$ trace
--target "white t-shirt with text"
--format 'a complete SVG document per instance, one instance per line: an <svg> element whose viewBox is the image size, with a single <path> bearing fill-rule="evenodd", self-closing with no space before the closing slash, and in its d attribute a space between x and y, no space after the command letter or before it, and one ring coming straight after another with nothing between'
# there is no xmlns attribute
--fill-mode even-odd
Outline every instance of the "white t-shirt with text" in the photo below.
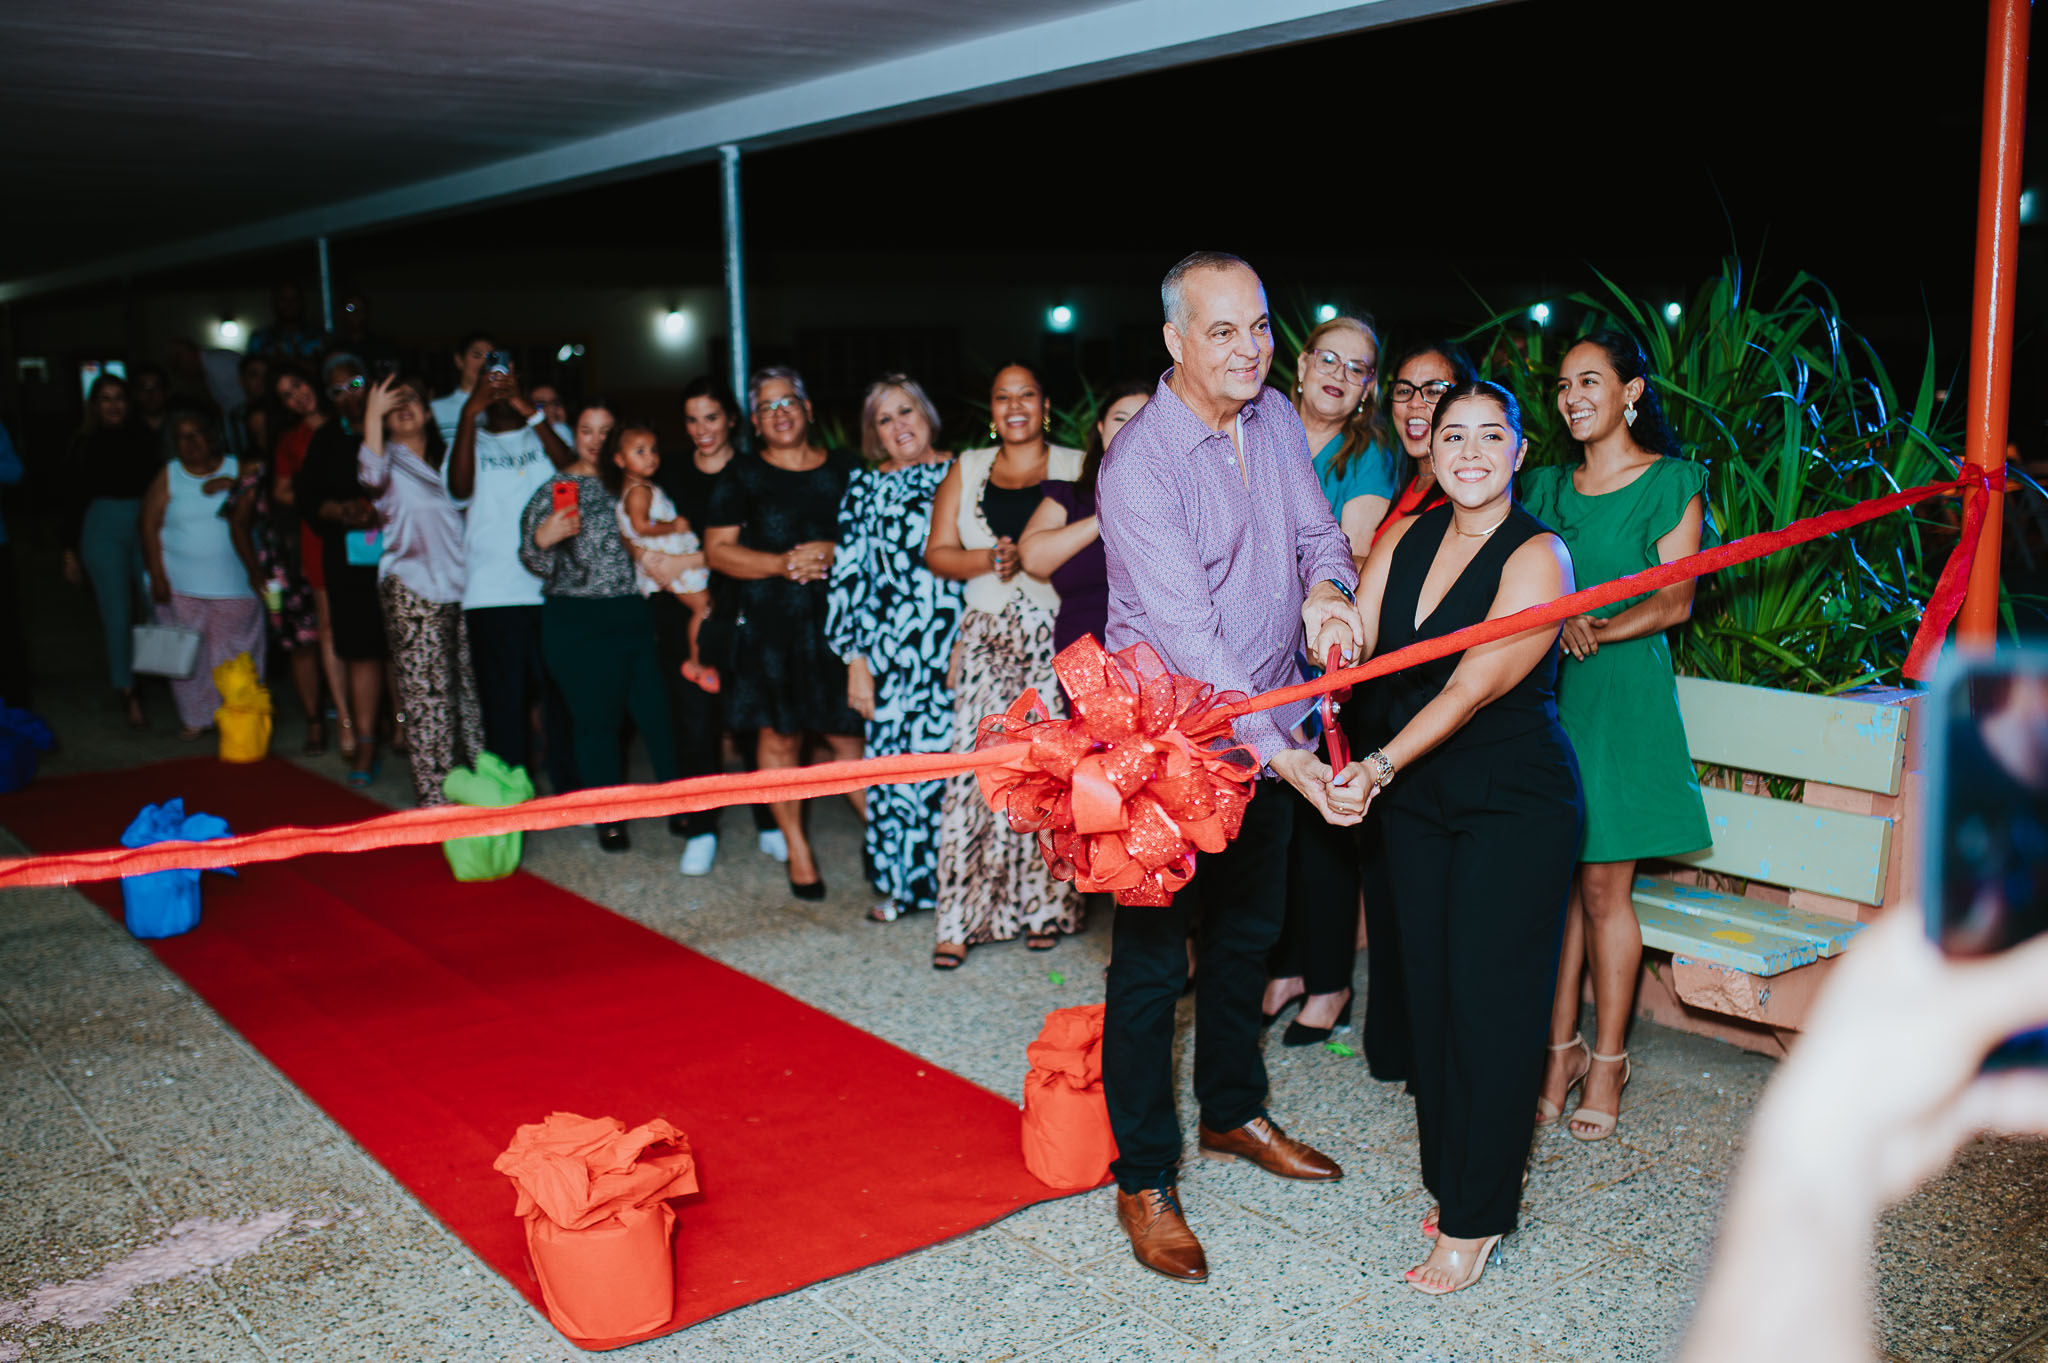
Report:
<svg viewBox="0 0 2048 1363"><path fill-rule="evenodd" d="M462 601L463 609L537 605L541 604L541 580L522 564L519 557L520 520L524 509L537 490L555 477L555 469L534 429L523 426L514 431L494 433L480 429L475 434L476 467L472 496L465 502L458 500L465 512L466 581ZM444 461L444 479L453 459Z"/></svg>

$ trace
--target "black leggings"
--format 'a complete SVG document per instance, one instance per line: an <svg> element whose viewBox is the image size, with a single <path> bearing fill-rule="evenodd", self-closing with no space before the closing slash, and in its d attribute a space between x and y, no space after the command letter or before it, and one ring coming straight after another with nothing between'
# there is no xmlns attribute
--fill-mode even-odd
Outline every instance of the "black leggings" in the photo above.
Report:
<svg viewBox="0 0 2048 1363"><path fill-rule="evenodd" d="M1357 910L1360 869L1356 828L1330 825L1306 798L1290 787L1276 781L1295 808L1287 874L1287 906L1282 933L1269 962L1269 973L1273 978L1302 977L1310 994L1333 994L1351 987L1355 963Z"/></svg>
<svg viewBox="0 0 2048 1363"><path fill-rule="evenodd" d="M1582 834L1583 808L1575 760L1560 730L1552 729L1466 751L1449 746L1428 757L1376 801L1373 814L1381 816L1407 977L1423 1182L1440 1203L1442 1233L1467 1240L1514 1230L1541 1074L1565 914Z"/></svg>

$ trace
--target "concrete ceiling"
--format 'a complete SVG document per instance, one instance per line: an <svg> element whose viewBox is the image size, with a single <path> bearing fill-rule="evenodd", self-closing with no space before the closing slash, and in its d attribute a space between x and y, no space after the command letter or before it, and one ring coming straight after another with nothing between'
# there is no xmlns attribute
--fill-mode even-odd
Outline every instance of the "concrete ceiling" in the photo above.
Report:
<svg viewBox="0 0 2048 1363"><path fill-rule="evenodd" d="M197 0L10 0L0 12L0 300L689 163L730 142L752 149L1069 85L1268 48L1484 4L1495 0L695 0L350 0L223 4ZM1293 91L1224 92L1271 107Z"/></svg>

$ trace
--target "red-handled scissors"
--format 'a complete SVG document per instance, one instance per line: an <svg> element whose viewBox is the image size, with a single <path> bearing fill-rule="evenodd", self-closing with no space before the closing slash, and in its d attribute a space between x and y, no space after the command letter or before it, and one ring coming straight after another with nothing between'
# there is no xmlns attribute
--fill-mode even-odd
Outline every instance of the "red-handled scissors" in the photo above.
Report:
<svg viewBox="0 0 2048 1363"><path fill-rule="evenodd" d="M1341 773L1350 763L1348 741L1337 718L1341 702L1350 698L1352 688L1347 686L1324 694L1320 701L1321 717L1332 774ZM1333 644L1329 650L1325 670L1326 674L1340 670L1342 663L1341 646Z"/></svg>

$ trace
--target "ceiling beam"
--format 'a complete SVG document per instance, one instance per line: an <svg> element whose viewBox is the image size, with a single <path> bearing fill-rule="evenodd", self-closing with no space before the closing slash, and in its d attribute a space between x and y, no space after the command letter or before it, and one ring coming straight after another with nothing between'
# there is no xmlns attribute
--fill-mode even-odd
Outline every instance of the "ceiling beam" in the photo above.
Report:
<svg viewBox="0 0 2048 1363"><path fill-rule="evenodd" d="M732 143L755 150L954 109L1321 38L1499 2L1492 0L1126 0L1103 8L1016 28L659 118L589 138L467 170L75 266L0 282L0 303L323 237L334 237L513 199L662 171L715 158L718 145ZM1271 91L1275 104L1293 97L1293 91Z"/></svg>

